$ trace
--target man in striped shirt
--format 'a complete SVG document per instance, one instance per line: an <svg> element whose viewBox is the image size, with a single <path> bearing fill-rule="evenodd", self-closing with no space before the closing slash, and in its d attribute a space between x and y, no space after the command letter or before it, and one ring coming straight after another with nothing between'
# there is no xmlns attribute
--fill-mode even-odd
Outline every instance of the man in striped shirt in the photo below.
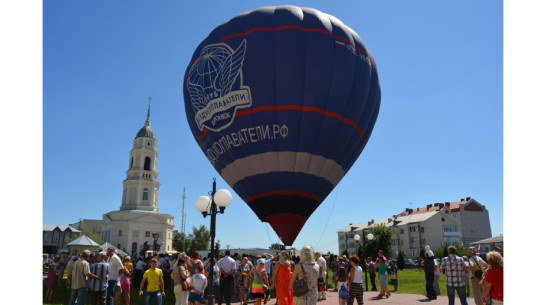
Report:
<svg viewBox="0 0 546 305"><path fill-rule="evenodd" d="M99 280L102 280L102 277L94 275L90 271L89 263L87 261L90 255L90 251L86 249L82 253L79 259L74 264L71 270L71 293L70 298L69 305L83 305L85 301L86 281L86 277Z"/></svg>
<svg viewBox="0 0 546 305"><path fill-rule="evenodd" d="M92 273L102 278L102 280L93 279L90 281L91 299L91 305L95 305L99 304L102 305L106 305L106 299L108 283L108 279L109 265L105 260L106 254L105 252L101 252L97 255L95 263L92 264L90 269Z"/></svg>
<svg viewBox="0 0 546 305"><path fill-rule="evenodd" d="M448 246L448 256L443 258L442 261L440 270L445 273L446 277L446 285L449 305L454 305L455 301L455 290L456 290L462 305L468 305L466 298L466 287L463 272L466 272L468 270L468 266L464 262L463 258L456 255L456 248L453 246Z"/></svg>

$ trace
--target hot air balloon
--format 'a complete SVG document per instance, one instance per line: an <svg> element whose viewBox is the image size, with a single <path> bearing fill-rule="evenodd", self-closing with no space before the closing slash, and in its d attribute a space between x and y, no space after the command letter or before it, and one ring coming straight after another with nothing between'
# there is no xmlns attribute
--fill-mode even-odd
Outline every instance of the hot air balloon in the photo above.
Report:
<svg viewBox="0 0 546 305"><path fill-rule="evenodd" d="M185 72L183 87L186 116L193 135L205 155L221 176L255 213L261 221L269 223L285 245L292 245L305 222L344 176L363 150L372 132L380 107L380 88L375 61L357 33L334 17L314 9L291 6L261 7L241 14L215 28L197 47Z"/></svg>

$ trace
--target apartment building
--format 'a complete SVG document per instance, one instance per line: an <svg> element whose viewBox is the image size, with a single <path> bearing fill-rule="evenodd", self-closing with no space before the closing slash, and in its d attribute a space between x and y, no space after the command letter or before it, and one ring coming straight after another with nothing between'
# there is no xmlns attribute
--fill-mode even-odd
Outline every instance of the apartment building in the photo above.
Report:
<svg viewBox="0 0 546 305"><path fill-rule="evenodd" d="M358 248L365 240L356 241L354 237L356 233L362 237L366 235L371 228L382 224L393 229L393 252L392 256L397 256L401 250L408 257L418 257L421 249L428 244L434 251L444 243L455 244L461 244L465 247L469 247L471 243L491 236L491 230L488 212L486 208L474 199L468 197L456 202L435 203L414 209L409 208L404 211L389 218L377 221L373 219L363 223L351 224L338 231L338 242L339 254L346 250L351 254L356 254Z"/></svg>

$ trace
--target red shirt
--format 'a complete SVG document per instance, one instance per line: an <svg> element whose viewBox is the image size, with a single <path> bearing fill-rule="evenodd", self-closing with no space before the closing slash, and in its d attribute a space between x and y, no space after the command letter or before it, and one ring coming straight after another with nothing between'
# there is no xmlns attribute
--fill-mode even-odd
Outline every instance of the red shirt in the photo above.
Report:
<svg viewBox="0 0 546 305"><path fill-rule="evenodd" d="M490 296L491 298L502 302L503 300L503 268L494 267L487 270L483 279L487 282L491 284Z"/></svg>

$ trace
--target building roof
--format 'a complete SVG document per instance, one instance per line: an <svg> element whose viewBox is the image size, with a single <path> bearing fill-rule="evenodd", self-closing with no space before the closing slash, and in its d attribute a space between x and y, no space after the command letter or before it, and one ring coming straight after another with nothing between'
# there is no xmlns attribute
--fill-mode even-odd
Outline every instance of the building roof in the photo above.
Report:
<svg viewBox="0 0 546 305"><path fill-rule="evenodd" d="M351 224L345 227L338 231L338 233L348 232L355 231L359 231L370 228L375 227L382 225L389 227L395 225L403 225L422 222L427 220L431 217L435 215L438 211L430 211L426 213L421 213L414 215L402 216L398 216L395 218L391 218L379 220L372 220L368 222L355 224Z"/></svg>
<svg viewBox="0 0 546 305"><path fill-rule="evenodd" d="M437 211L441 210L446 207L449 207L449 212L459 212L461 207L462 206L467 204L471 202L478 202L470 197L462 198L460 201L452 202L435 203L426 205L425 207L419 207L414 209L412 208L408 208L404 211L398 214L398 216L405 216L431 212L432 211Z"/></svg>
<svg viewBox="0 0 546 305"><path fill-rule="evenodd" d="M503 243L503 236L501 233L501 235L493 237L488 238L474 242L470 243L472 245L486 244L499 243Z"/></svg>
<svg viewBox="0 0 546 305"><path fill-rule="evenodd" d="M98 246L100 245L85 235L83 235L79 237L71 242L66 245L68 246Z"/></svg>
<svg viewBox="0 0 546 305"><path fill-rule="evenodd" d="M151 98L150 96L149 100L149 104L147 113L147 117L145 123L145 125L140 129L135 138L142 137L155 138L154 132L153 131L150 125L149 118L150 118Z"/></svg>
<svg viewBox="0 0 546 305"><path fill-rule="evenodd" d="M66 229L70 228L71 231L77 233L81 233L81 231L75 228L69 226L61 225L56 225L44 224L43 227L43 231L52 231L56 229L54 228L59 228L59 230L64 232Z"/></svg>
<svg viewBox="0 0 546 305"><path fill-rule="evenodd" d="M146 125L140 129L135 138L142 137L155 138L154 132L149 124Z"/></svg>

